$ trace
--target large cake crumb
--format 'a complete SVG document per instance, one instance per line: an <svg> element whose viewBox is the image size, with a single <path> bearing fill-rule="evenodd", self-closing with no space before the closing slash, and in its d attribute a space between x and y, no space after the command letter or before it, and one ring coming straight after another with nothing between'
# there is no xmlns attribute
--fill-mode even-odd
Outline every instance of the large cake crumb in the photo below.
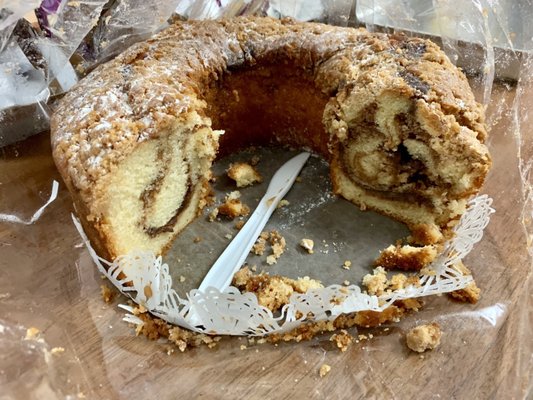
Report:
<svg viewBox="0 0 533 400"><path fill-rule="evenodd" d="M289 205L291 203L287 200L285 199L282 199L278 204L277 209L279 209Z"/></svg>
<svg viewBox="0 0 533 400"><path fill-rule="evenodd" d="M342 351L340 352L345 352L353 342L354 340L353 336L349 334L346 330L342 329L339 333L335 333L330 337L330 341L334 342L337 347Z"/></svg>
<svg viewBox="0 0 533 400"><path fill-rule="evenodd" d="M286 244L284 237L277 231L274 230L270 232L270 234L269 241L272 247L273 254L278 258L283 254L284 250L285 250Z"/></svg>
<svg viewBox="0 0 533 400"><path fill-rule="evenodd" d="M40 330L38 328L34 327L31 327L26 330L25 340L36 340L38 339L40 334Z"/></svg>
<svg viewBox="0 0 533 400"><path fill-rule="evenodd" d="M208 220L211 222L215 221L218 216L218 212L219 212L218 208L214 208L209 214L208 216Z"/></svg>
<svg viewBox="0 0 533 400"><path fill-rule="evenodd" d="M250 212L250 208L245 204L240 201L240 192L233 192L226 196L224 203L218 207L218 215L223 215L231 219L242 216L247 216Z"/></svg>
<svg viewBox="0 0 533 400"><path fill-rule="evenodd" d="M53 355L59 355L65 352L65 349L62 347L53 347L50 352Z"/></svg>
<svg viewBox="0 0 533 400"><path fill-rule="evenodd" d="M263 179L259 173L253 166L246 163L232 163L227 171L227 176L236 182L236 186L240 188L252 185L255 183L260 183Z"/></svg>
<svg viewBox="0 0 533 400"><path fill-rule="evenodd" d="M378 267L374 269L372 274L365 275L362 282L364 287L366 287L368 294L379 296L387 292L388 293L392 291L400 290L410 286L420 286L420 280L418 276L407 276L401 273L392 275L390 279L388 279L387 274L383 267Z"/></svg>
<svg viewBox="0 0 533 400"><path fill-rule="evenodd" d="M439 252L438 246L434 245L429 245L421 247L415 247L408 245L391 245L383 250L375 261L375 265L383 267L387 269L398 269L408 271L418 271L420 270L435 260Z"/></svg>
<svg viewBox="0 0 533 400"><path fill-rule="evenodd" d="M314 241L310 239L306 238L302 238L299 244L304 249L310 254L313 254L314 252L313 247L314 249Z"/></svg>
<svg viewBox="0 0 533 400"><path fill-rule="evenodd" d="M283 236L277 231L274 230L270 232L262 232L256 242L253 246L251 250L255 255L263 255L266 249L267 242L271 245L272 253L267 258L266 262L270 265L276 263L280 256L284 253L286 246L286 242Z"/></svg>
<svg viewBox="0 0 533 400"><path fill-rule="evenodd" d="M474 281L469 284L463 289L460 289L449 293L449 296L455 300L463 302L467 302L473 304L477 303L479 301L481 290Z"/></svg>
<svg viewBox="0 0 533 400"><path fill-rule="evenodd" d="M427 350L433 350L439 345L442 334L440 327L437 323L431 323L433 324L421 325L416 327L412 329L407 333L406 338L407 347L413 351L421 353Z"/></svg>
<svg viewBox="0 0 533 400"><path fill-rule="evenodd" d="M258 238L253 246L251 251L256 255L263 255L266 248L267 241L269 236L268 232L263 231Z"/></svg>
<svg viewBox="0 0 533 400"><path fill-rule="evenodd" d="M320 367L319 372L319 376L322 378L326 376L331 370L331 366L327 364L324 364Z"/></svg>

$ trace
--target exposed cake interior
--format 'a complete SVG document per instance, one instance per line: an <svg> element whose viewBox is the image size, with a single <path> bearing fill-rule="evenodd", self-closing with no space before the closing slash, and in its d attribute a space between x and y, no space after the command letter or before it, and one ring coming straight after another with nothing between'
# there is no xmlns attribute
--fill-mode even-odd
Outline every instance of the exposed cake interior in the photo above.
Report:
<svg viewBox="0 0 533 400"><path fill-rule="evenodd" d="M267 65L244 70L234 70L223 75L214 84L206 85L201 96L206 102L205 114L188 127L181 120L157 138L143 143L121 163L107 186L106 203L109 229L116 237L116 253L121 254L133 248L157 251L168 246L173 237L193 220L201 206L210 172L210 162L198 154L211 155L216 147L217 129L225 132L220 139L221 153L227 153L248 145L259 145L275 142L313 149L331 162L335 191L361 207L369 207L411 225L426 225L427 233L419 244L438 243L442 238L443 225L463 213L467 196L472 192L473 181L484 179L469 163L468 151L477 150L475 132L467 129L451 132L434 129L425 117L427 103L386 91L365 105L353 90L346 99L343 93L331 98L316 87L312 75L292 65L277 66ZM459 137L460 147L457 140L450 141L452 134Z"/></svg>
<svg viewBox="0 0 533 400"><path fill-rule="evenodd" d="M216 151L219 132L201 124L201 119L196 117L196 121L188 126L181 121L170 127L166 132L162 132L159 138L141 143L136 149L117 165L116 169L100 187L105 193L97 209L108 217L100 222L102 230L114 238L112 255L126 254L133 249L148 250L159 253L170 245L173 238L194 219L202 208L208 189L211 161Z"/></svg>
<svg viewBox="0 0 533 400"><path fill-rule="evenodd" d="M211 165L217 154L222 155L248 145L265 145L273 142L309 149L323 156L330 164L334 191L362 208L372 209L406 223L412 232L410 245L435 246L423 254L435 254L465 209L468 198L480 189L491 163L486 146L483 109L475 100L465 77L431 41L395 35L373 34L362 30L258 17L244 17L225 20L177 22L150 40L135 45L110 62L99 67L64 97L52 121L52 139L56 164L72 194L87 233L101 255L110 259L133 250L149 250L161 255L171 244L173 239L204 207ZM395 248L385 254L392 265L403 253Z"/></svg>
<svg viewBox="0 0 533 400"><path fill-rule="evenodd" d="M319 153L331 163L331 174L336 192L363 208L370 208L394 217L415 229L425 229L425 235L416 235L418 244L432 244L443 240L441 230L447 231L464 211L467 198L476 191L483 181L485 170L473 164L488 160L486 149L479 144L476 131L460 125L452 120L449 125L431 126L433 115L426 102L386 90L365 103L365 92L353 90L341 91L333 96L317 87L310 72L290 64L261 66L242 71L236 70L222 77L215 89L208 92L207 112L214 126L227 132L221 137L221 152L228 152L238 146L276 142L307 148Z"/></svg>

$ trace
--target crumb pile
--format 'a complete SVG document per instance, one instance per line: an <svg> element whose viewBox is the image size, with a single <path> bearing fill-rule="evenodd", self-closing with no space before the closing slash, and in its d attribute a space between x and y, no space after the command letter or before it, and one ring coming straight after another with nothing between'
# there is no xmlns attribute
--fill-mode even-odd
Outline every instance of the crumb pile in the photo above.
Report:
<svg viewBox="0 0 533 400"><path fill-rule="evenodd" d="M259 256L263 255L267 247L267 243L270 244L272 252L266 259L266 264L271 265L277 263L277 261L285 251L286 247L286 240L277 230L273 230L269 232L265 231L261 233L255 244L253 246L251 250L252 253Z"/></svg>
<svg viewBox="0 0 533 400"><path fill-rule="evenodd" d="M321 282L306 277L295 280L277 275L272 276L267 273L253 274L249 267L244 267L235 274L232 284L240 290L254 293L258 299L258 303L274 312L280 310L284 305L289 303L292 293L305 293L310 289L323 287Z"/></svg>

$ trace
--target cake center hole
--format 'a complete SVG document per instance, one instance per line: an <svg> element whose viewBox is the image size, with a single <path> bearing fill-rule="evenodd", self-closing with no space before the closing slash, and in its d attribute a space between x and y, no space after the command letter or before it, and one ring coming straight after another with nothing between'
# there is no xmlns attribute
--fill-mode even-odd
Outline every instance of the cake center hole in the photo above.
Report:
<svg viewBox="0 0 533 400"><path fill-rule="evenodd" d="M220 80L208 87L204 96L208 105L207 114L212 119L213 128L226 131L220 140L220 154L225 155L251 145L264 145L277 142L300 148L305 147L327 157L327 143L328 139L323 127L322 118L325 106L329 99L327 95L317 90L310 74L289 64L260 66L242 70L232 70L222 76Z"/></svg>

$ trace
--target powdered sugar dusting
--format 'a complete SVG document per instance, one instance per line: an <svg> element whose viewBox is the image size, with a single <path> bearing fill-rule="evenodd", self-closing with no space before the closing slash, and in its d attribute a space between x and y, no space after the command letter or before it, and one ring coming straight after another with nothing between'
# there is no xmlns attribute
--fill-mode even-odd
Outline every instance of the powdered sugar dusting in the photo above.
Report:
<svg viewBox="0 0 533 400"><path fill-rule="evenodd" d="M300 24L286 20L278 21L270 19L248 17L225 21L200 21L177 23L146 42L136 44L112 61L97 68L63 98L52 120L52 134L55 157L62 171L68 171L64 178L80 191L80 196L89 198L95 182L109 172L111 168L132 151L138 143L169 132L169 127L188 121L192 115L196 115L193 125L210 126L210 120L205 115L206 104L201 95L229 69L243 65L252 66L263 61L268 62L279 59L295 60L301 68L310 71L319 89L326 93L333 93L349 81L354 81L367 70L378 68L379 73L400 84L402 80L397 72L406 59L396 41L382 34L371 34L366 31L318 24ZM473 98L463 99L467 109L476 109ZM401 39L407 41L412 40L419 44L421 39ZM440 57L437 49L431 57ZM438 100L439 94L433 93Z"/></svg>

